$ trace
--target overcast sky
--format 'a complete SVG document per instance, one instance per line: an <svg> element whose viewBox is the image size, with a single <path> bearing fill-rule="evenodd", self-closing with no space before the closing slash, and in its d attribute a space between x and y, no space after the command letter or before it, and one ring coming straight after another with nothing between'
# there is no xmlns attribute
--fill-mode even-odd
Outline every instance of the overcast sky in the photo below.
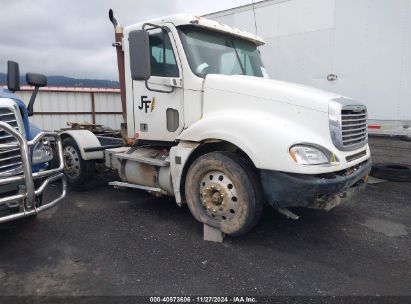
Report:
<svg viewBox="0 0 411 304"><path fill-rule="evenodd" d="M0 39L1 71L6 72L6 61L10 59L20 63L21 72L37 72L49 75L62 75L80 78L91 78L117 80L115 50L112 46L114 32L108 18L108 8L113 8L120 23L124 26L148 19L182 12L200 15L251 3L251 0L134 0L0 0L1 23Z"/></svg>

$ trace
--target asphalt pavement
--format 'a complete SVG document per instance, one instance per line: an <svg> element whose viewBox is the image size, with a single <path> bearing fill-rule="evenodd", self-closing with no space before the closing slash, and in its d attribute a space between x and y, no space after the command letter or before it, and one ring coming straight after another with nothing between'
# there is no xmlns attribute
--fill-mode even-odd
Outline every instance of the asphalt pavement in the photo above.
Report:
<svg viewBox="0 0 411 304"><path fill-rule="evenodd" d="M147 295L333 295L411 295L411 183L384 183L369 185L366 190L347 203L329 212L305 209L293 209L301 218L297 221L289 220L267 206L257 227L245 236L238 238L226 238L222 244L202 241L202 225L194 220L187 207L178 207L171 199L154 197L142 191L113 189L105 184L111 175L101 176L93 189L82 193L69 192L67 198L55 208L40 215L36 218L0 225L0 295ZM59 187L53 186L49 195L55 195Z"/></svg>

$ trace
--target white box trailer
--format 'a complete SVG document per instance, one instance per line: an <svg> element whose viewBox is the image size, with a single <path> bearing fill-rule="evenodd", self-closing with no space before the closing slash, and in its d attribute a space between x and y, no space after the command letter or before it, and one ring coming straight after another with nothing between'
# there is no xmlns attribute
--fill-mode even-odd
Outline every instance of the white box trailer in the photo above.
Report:
<svg viewBox="0 0 411 304"><path fill-rule="evenodd" d="M264 38L266 43L260 50L270 78L304 84L345 95L362 101L367 105L369 113L369 133L411 136L411 0L268 0L207 15L205 17L254 33Z"/></svg>

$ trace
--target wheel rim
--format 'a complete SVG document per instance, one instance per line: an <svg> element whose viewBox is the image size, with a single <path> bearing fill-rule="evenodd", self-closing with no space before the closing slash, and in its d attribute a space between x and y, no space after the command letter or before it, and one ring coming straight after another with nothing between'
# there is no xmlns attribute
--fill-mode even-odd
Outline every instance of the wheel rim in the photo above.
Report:
<svg viewBox="0 0 411 304"><path fill-rule="evenodd" d="M74 178L78 177L80 174L80 162L79 157L76 150L71 146L66 146L64 149L63 153L64 157L64 168L65 172L69 177Z"/></svg>
<svg viewBox="0 0 411 304"><path fill-rule="evenodd" d="M206 214L211 218L221 220L229 220L235 217L239 209L239 205L237 191L233 183L227 175L220 171L213 171L204 175L201 180L200 189L200 196L203 208Z"/></svg>

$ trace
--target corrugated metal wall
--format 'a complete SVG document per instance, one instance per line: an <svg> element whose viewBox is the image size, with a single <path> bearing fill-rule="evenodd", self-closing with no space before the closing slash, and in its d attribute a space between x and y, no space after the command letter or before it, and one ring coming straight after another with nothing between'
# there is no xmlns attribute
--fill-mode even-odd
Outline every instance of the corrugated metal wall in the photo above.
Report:
<svg viewBox="0 0 411 304"><path fill-rule="evenodd" d="M118 130L122 121L122 113L120 95L120 91L117 89L69 88L59 87L58 88L48 87L40 90L37 96L34 108L34 116L30 119L35 125L44 130L52 131L67 127L67 122L86 123L92 123L101 124ZM24 87L21 91L16 93L27 105L32 94L32 88Z"/></svg>

